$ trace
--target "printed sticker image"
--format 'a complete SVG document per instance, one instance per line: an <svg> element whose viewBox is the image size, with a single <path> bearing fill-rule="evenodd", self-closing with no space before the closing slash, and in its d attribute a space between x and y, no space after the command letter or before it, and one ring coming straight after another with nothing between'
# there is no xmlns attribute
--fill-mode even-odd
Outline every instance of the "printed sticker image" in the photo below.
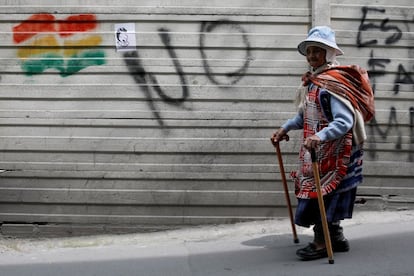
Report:
<svg viewBox="0 0 414 276"><path fill-rule="evenodd" d="M131 51L136 50L136 39L135 28L135 24L131 23L126 23L122 24L115 24L115 42L117 51Z"/></svg>

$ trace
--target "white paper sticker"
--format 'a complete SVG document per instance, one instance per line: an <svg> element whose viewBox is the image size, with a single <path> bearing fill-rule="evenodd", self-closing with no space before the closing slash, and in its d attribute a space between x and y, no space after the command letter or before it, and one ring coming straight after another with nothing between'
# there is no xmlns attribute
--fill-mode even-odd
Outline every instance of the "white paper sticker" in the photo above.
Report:
<svg viewBox="0 0 414 276"><path fill-rule="evenodd" d="M116 47L117 51L131 51L136 50L136 43L135 24L133 23L124 23L120 24L115 24L115 39Z"/></svg>

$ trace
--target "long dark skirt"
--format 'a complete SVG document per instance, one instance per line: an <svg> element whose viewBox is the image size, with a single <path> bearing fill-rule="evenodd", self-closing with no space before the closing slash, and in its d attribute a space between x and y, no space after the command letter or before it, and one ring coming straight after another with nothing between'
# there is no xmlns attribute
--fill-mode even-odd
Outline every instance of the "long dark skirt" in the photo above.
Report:
<svg viewBox="0 0 414 276"><path fill-rule="evenodd" d="M348 218L352 218L353 211L357 188L356 187L352 189L344 192L336 193L324 197L324 200L327 217L328 222L336 222ZM295 223L300 226L307 227L321 222L319 207L317 199L298 199L298 205L296 211L295 219Z"/></svg>

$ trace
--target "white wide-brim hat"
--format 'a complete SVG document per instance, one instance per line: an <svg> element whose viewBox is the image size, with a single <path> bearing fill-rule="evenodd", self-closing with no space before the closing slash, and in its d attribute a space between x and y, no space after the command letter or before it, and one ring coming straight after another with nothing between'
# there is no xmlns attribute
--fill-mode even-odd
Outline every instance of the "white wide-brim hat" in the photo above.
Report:
<svg viewBox="0 0 414 276"><path fill-rule="evenodd" d="M306 56L306 50L308 46L318 46L324 48L328 47L334 49L337 56L345 54L341 49L340 49L336 43L335 38L335 32L330 28L326 26L318 26L311 29L308 34L308 37L297 46L298 50L302 55Z"/></svg>

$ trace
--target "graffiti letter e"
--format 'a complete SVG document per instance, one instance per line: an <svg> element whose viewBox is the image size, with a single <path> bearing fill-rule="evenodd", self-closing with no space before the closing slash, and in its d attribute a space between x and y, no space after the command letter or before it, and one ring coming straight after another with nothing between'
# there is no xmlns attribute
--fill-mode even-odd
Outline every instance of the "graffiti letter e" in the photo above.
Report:
<svg viewBox="0 0 414 276"><path fill-rule="evenodd" d="M375 39L366 41L361 41L362 32L366 31L370 29L378 29L382 31L382 32L395 31L392 35L386 38L385 43L388 45L396 42L400 40L402 36L402 32L401 29L394 25L386 26L389 22L389 17L382 20L380 25L372 23L366 23L367 12L371 11L385 13L385 9L362 7L363 14L359 28L357 38L357 43L358 47L368 47L366 46L377 44L378 40Z"/></svg>

